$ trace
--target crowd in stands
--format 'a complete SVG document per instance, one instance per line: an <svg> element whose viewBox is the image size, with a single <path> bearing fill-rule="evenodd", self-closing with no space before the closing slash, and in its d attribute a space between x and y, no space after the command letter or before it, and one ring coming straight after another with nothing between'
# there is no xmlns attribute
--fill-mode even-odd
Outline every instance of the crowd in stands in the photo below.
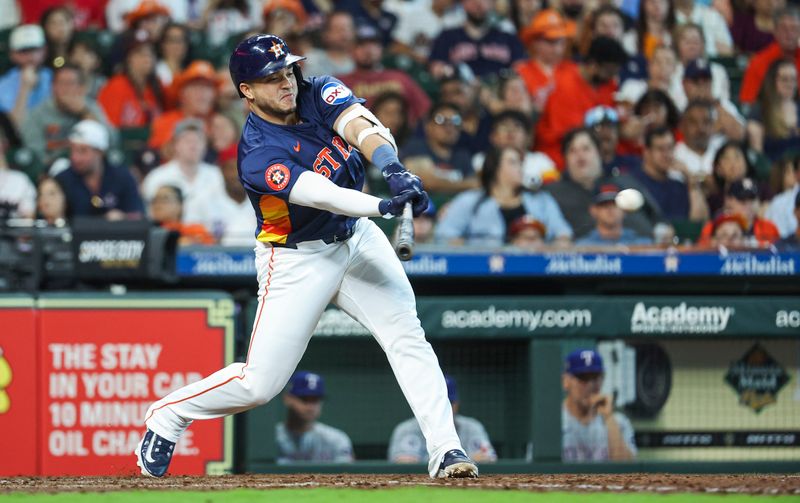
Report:
<svg viewBox="0 0 800 503"><path fill-rule="evenodd" d="M707 247L797 249L800 196L800 12L797 0L227 0L0 0L0 217L37 218L56 226L83 215L113 220L146 218L180 233L180 243L251 246L256 231L254 213L237 177L236 144L248 111L228 75L227 58L235 44L251 34L266 32L283 37L294 52L308 57L302 64L305 77L330 74L345 82L394 133L402 163L421 178L434 203L416 221L417 241L457 246L514 246L530 250L688 245ZM644 201L637 209L618 204L618 193L635 188ZM379 173L370 167L367 190L381 196L386 190Z"/></svg>

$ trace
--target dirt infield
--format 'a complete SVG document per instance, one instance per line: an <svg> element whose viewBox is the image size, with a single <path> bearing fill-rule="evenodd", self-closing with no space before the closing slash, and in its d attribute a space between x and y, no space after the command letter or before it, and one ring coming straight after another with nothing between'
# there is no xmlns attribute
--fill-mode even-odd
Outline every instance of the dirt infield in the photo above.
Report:
<svg viewBox="0 0 800 503"><path fill-rule="evenodd" d="M72 492L102 492L128 490L219 490L245 488L263 489L315 487L336 487L370 489L410 486L442 486L471 487L484 489L521 490L541 492L548 491L685 493L758 494L800 494L800 475L682 475L660 474L598 475L485 475L479 479L463 480L433 480L421 475L370 475L352 474L330 475L303 474L299 475L237 475L210 477L167 477L163 479L149 479L141 477L26 477L0 478L0 494L12 492L43 493Z"/></svg>

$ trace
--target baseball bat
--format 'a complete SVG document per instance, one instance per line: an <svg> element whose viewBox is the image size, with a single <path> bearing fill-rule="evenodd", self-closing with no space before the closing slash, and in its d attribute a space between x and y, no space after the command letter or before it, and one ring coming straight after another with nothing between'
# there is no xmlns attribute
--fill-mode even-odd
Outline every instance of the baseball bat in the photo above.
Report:
<svg viewBox="0 0 800 503"><path fill-rule="evenodd" d="M406 203L403 212L399 218L398 224L396 228L395 239L395 251L400 260L405 261L409 260L413 257L414 239L413 216L411 203Z"/></svg>

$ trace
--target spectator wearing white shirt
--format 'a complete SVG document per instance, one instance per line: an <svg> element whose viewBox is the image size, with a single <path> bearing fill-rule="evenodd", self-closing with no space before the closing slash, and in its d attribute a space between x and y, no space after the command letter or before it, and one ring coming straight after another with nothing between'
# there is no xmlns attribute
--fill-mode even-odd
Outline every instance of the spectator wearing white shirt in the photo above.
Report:
<svg viewBox="0 0 800 503"><path fill-rule="evenodd" d="M746 133L745 120L736 107L730 100L713 96L712 85L712 72L708 61L704 59L692 60L687 64L684 72L683 87L686 96L689 101L706 100L712 102L715 112L713 132L738 141L743 141Z"/></svg>
<svg viewBox="0 0 800 503"><path fill-rule="evenodd" d="M172 139L174 150L173 158L168 162L156 168L145 177L142 184L142 195L148 202L154 197L157 189L165 185L172 185L180 189L184 197L183 223L201 223L214 234L220 234L224 224L224 216L222 210L227 204L227 196L224 190L224 180L218 167L202 161L205 155L208 143L203 122L197 119L185 119L176 125Z"/></svg>
<svg viewBox="0 0 800 503"><path fill-rule="evenodd" d="M6 162L5 149L5 140L0 136L0 220L7 218L33 218L36 211L36 189L30 180L24 173L10 168Z"/></svg>
<svg viewBox="0 0 800 503"><path fill-rule="evenodd" d="M702 29L698 24L688 23L677 27L675 34L675 47L678 58L678 64L671 76L671 81L669 85L669 93L675 104L681 110L685 110L688 101L683 88L684 71L689 62L703 59L707 57L705 44ZM724 67L720 63L710 62L709 66L711 73L711 91L713 98L729 102L730 98L730 79Z"/></svg>
<svg viewBox="0 0 800 503"><path fill-rule="evenodd" d="M701 4L693 0L675 0L675 8L676 20L678 24L695 23L701 27L704 35L706 50L706 54L710 57L731 55L733 51L733 41L726 22L720 13L712 8Z"/></svg>
<svg viewBox="0 0 800 503"><path fill-rule="evenodd" d="M671 171L670 175L679 180L689 183L701 180L708 176L712 173L713 161L716 151L727 141L724 135L714 134L714 118L716 113L713 103L707 100L696 100L690 102L681 119L679 127L684 139L675 148L675 160L679 161L678 166L685 166L685 170Z"/></svg>
<svg viewBox="0 0 800 503"><path fill-rule="evenodd" d="M257 224L252 204L243 187L238 175L237 159L238 143L235 143L219 153L218 160L224 180L224 184L227 200L222 210L222 216L226 219L220 243L226 246L254 246L254 241Z"/></svg>
<svg viewBox="0 0 800 503"><path fill-rule="evenodd" d="M395 52L408 55L421 64L426 65L433 41L442 30L463 26L465 19L465 14L460 2L453 0L420 0L412 2L404 2L397 9L393 11L398 18L398 22L393 32L394 45L391 49Z"/></svg>

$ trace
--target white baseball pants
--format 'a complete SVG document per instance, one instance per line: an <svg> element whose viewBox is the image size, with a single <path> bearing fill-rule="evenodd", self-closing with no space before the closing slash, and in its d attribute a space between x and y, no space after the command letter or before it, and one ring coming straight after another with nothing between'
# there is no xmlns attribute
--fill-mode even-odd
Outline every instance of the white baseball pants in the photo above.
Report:
<svg viewBox="0 0 800 503"><path fill-rule="evenodd" d="M259 303L245 363L234 363L197 382L176 390L150 406L145 419L146 426L157 434L171 441L177 441L193 420L215 418L244 411L267 402L280 393L302 357L314 329L327 305L332 302L370 330L385 352L402 391L420 425L427 442L430 475L434 478L445 452L462 448L455 429L444 378L436 356L426 339L416 313L414 293L402 267L385 235L373 222L363 217L356 223L354 236L342 243L326 244L321 241L300 243L296 249L259 244L255 251L259 285Z"/></svg>

